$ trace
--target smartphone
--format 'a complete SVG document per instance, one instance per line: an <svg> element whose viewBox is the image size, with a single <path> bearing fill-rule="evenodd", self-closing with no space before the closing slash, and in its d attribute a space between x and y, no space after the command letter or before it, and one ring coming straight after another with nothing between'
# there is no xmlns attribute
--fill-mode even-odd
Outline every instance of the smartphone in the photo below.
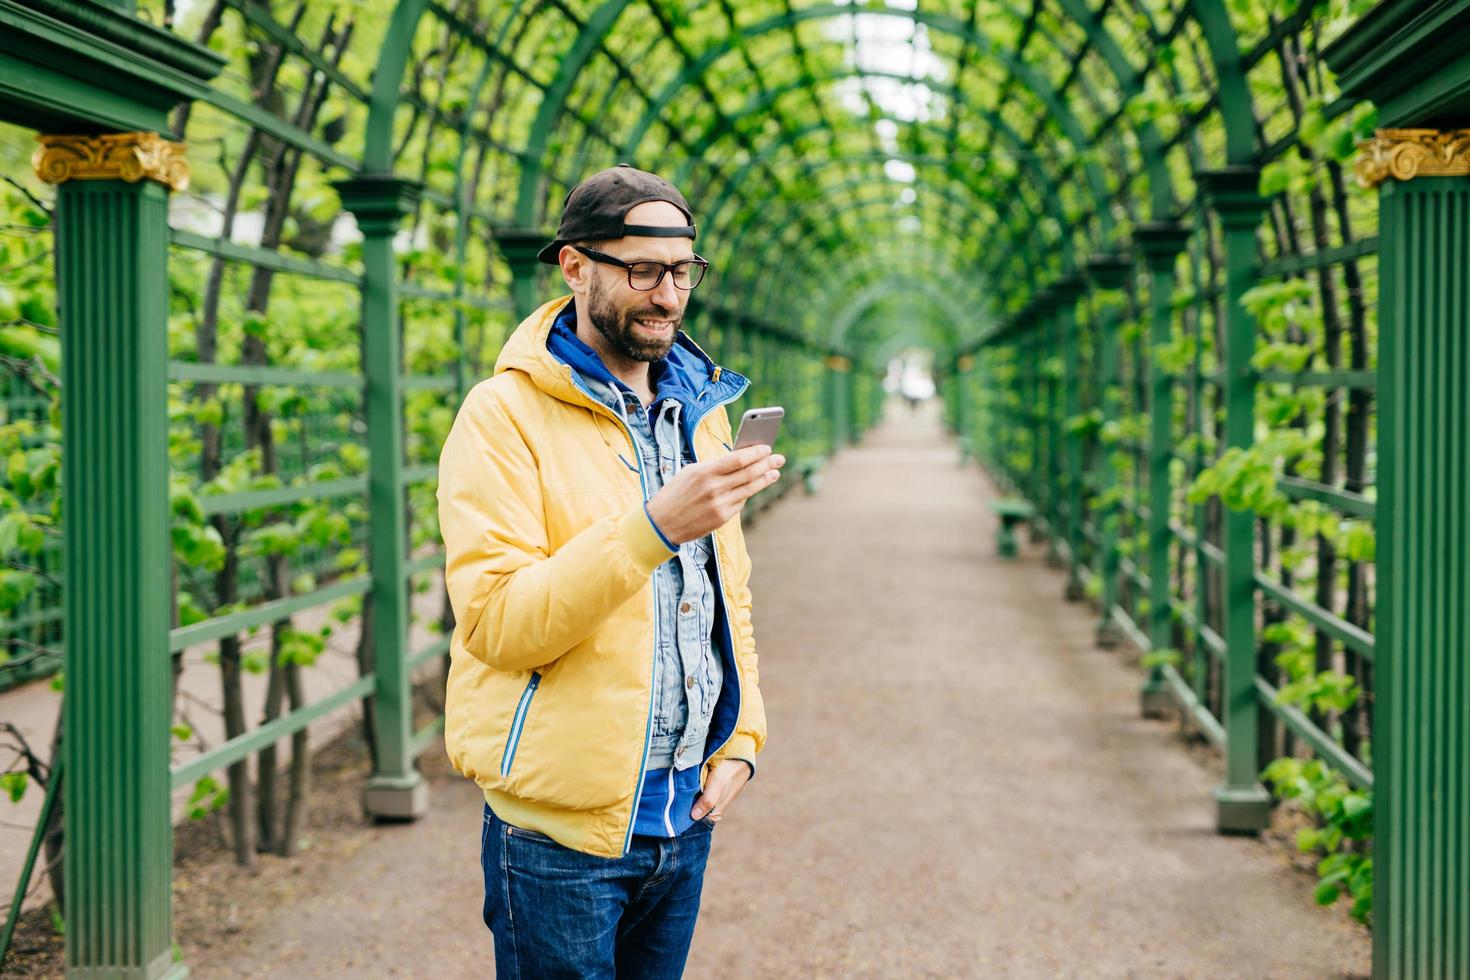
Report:
<svg viewBox="0 0 1470 980"><path fill-rule="evenodd" d="M779 430L784 413L784 408L777 406L749 409L742 416L735 444L733 448L737 450L762 443L773 446Z"/></svg>

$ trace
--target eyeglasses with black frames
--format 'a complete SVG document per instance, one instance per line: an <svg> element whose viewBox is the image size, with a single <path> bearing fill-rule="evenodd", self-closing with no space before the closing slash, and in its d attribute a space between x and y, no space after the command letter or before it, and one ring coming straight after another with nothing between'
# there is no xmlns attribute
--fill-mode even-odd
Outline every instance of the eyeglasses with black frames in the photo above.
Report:
<svg viewBox="0 0 1470 980"><path fill-rule="evenodd" d="M680 290L691 290L700 284L710 264L700 256L670 264L647 260L628 262L596 249L575 244L574 248L594 261L623 268L627 274L629 286L633 289L641 291L651 291L659 286L665 274L671 274L673 285Z"/></svg>

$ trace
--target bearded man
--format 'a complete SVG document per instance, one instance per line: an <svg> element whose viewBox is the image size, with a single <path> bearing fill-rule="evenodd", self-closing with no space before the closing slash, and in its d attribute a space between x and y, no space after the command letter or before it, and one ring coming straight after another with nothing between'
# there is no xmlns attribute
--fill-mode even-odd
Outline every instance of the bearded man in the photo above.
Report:
<svg viewBox="0 0 1470 980"><path fill-rule="evenodd" d="M438 494L448 590L455 615L444 741L455 768L483 788L483 919L493 934L497 976L680 977L693 933L713 830L753 776L767 734L751 625L750 564L738 516L746 499L775 482L785 459L764 445L735 451L725 406L746 391L748 380L717 365L680 329L689 293L708 268L692 247L696 231L688 202L668 181L624 164L592 175L567 195L557 237L539 256L559 268L571 293L532 312L506 342L492 376L470 390L442 450Z"/></svg>

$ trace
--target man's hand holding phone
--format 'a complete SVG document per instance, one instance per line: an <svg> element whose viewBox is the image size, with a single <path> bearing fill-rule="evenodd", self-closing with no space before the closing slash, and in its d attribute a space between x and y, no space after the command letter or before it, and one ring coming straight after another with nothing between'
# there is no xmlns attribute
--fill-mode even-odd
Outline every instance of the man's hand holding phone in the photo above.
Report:
<svg viewBox="0 0 1470 980"><path fill-rule="evenodd" d="M774 453L769 445L758 444L729 453L721 458L686 465L648 501L648 513L665 537L677 545L697 539L721 527L738 514L748 498L775 483L786 460L783 455Z"/></svg>

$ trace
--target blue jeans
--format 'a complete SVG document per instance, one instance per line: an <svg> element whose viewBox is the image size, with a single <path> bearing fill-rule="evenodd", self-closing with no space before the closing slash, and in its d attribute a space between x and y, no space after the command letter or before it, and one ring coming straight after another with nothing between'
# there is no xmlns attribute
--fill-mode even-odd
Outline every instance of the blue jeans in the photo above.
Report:
<svg viewBox="0 0 1470 980"><path fill-rule="evenodd" d="M494 936L496 975L499 980L530 980L534 978L630 978L634 980L678 979L682 974L696 923L713 824L705 818L674 839L634 835L628 855L612 859L571 850L539 833L505 824L486 805L482 833L482 867L486 889L482 917Z"/></svg>

